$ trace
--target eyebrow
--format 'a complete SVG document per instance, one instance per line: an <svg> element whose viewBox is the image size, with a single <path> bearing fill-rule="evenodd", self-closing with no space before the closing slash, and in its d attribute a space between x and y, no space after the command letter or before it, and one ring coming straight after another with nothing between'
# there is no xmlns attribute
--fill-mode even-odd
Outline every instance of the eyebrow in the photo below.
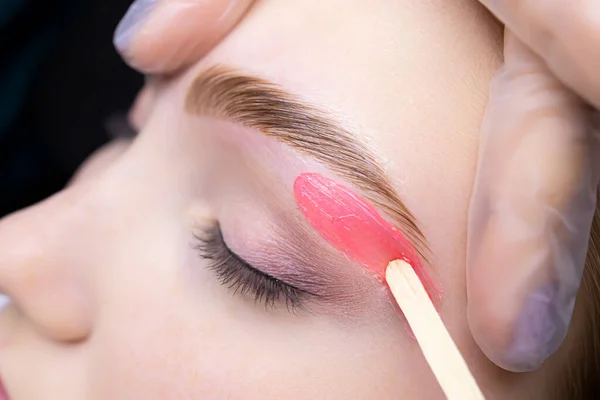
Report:
<svg viewBox="0 0 600 400"><path fill-rule="evenodd" d="M354 135L339 124L326 112L312 105L306 103L277 85L261 78L240 73L233 69L222 65L216 65L203 71L197 76L188 90L185 106L187 112L194 114L226 119L233 121L260 132L315 158L360 189L366 198L399 224L402 231L412 243L422 259L427 263L429 251L428 244L414 217L395 190L374 156Z"/></svg>

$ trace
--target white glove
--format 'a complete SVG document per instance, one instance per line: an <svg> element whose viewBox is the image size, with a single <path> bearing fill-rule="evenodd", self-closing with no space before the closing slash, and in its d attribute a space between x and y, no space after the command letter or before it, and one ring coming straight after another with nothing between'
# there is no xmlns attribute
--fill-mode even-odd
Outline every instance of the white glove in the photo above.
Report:
<svg viewBox="0 0 600 400"><path fill-rule="evenodd" d="M595 212L599 173L600 150L597 109L600 105L600 3L595 0L579 1L576 6L569 1L481 0L506 25L505 42L505 63L492 82L490 100L482 128L478 169L470 207L468 239L468 314L470 327L477 342L489 358L503 368L514 371L534 370L560 346L567 332L582 274L587 251L591 224Z"/></svg>

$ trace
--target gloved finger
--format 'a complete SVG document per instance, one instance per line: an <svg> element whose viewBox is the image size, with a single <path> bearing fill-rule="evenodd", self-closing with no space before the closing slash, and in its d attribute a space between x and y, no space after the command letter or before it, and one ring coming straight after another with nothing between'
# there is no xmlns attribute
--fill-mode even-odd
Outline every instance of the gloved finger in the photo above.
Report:
<svg viewBox="0 0 600 400"><path fill-rule="evenodd" d="M126 61L133 67L144 73L166 73L174 71L198 60L235 26L252 4L252 0L135 0L117 27L114 38L115 46Z"/></svg>
<svg viewBox="0 0 600 400"><path fill-rule="evenodd" d="M596 0L567 1L563 0L479 0L491 11L524 43L541 56L551 71L565 84L600 110L600 38L600 2Z"/></svg>
<svg viewBox="0 0 600 400"><path fill-rule="evenodd" d="M505 64L492 81L490 99L482 128L477 172L469 213L467 270L468 320L475 340L487 356L498 365L512 371L534 370L559 347L567 331L581 279L596 202L600 153L598 134L592 127L592 111L580 99L554 78L541 59L507 31L505 38Z"/></svg>

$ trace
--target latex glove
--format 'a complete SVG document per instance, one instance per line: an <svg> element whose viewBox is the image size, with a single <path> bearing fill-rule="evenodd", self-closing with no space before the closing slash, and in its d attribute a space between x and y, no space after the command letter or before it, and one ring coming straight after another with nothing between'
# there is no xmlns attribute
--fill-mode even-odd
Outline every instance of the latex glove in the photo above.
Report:
<svg viewBox="0 0 600 400"><path fill-rule="evenodd" d="M252 0L135 0L116 29L114 41L116 47L126 61L133 67L146 74L167 73L172 72L200 59L208 51L237 24L252 3Z"/></svg>
<svg viewBox="0 0 600 400"><path fill-rule="evenodd" d="M595 210L599 173L600 150L597 125L597 113L582 98L598 106L600 102L600 3L594 0L577 2L577 6L567 1L483 0L507 26L505 37L505 63L492 82L490 98L482 128L477 174L469 212L467 275L469 324L476 341L490 359L503 368L514 371L526 371L538 368L562 343L569 325L582 275L588 244L590 229Z"/></svg>

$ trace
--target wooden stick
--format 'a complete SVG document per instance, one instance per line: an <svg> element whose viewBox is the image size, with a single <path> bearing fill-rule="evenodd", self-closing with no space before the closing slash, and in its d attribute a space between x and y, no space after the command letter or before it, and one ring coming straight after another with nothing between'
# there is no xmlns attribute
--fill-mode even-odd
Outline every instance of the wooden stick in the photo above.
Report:
<svg viewBox="0 0 600 400"><path fill-rule="evenodd" d="M436 310L420 280L410 264L402 260L394 260L388 264L386 272L386 279L394 297L407 319L427 361L447 398L451 400L485 399L469 369Z"/></svg>

